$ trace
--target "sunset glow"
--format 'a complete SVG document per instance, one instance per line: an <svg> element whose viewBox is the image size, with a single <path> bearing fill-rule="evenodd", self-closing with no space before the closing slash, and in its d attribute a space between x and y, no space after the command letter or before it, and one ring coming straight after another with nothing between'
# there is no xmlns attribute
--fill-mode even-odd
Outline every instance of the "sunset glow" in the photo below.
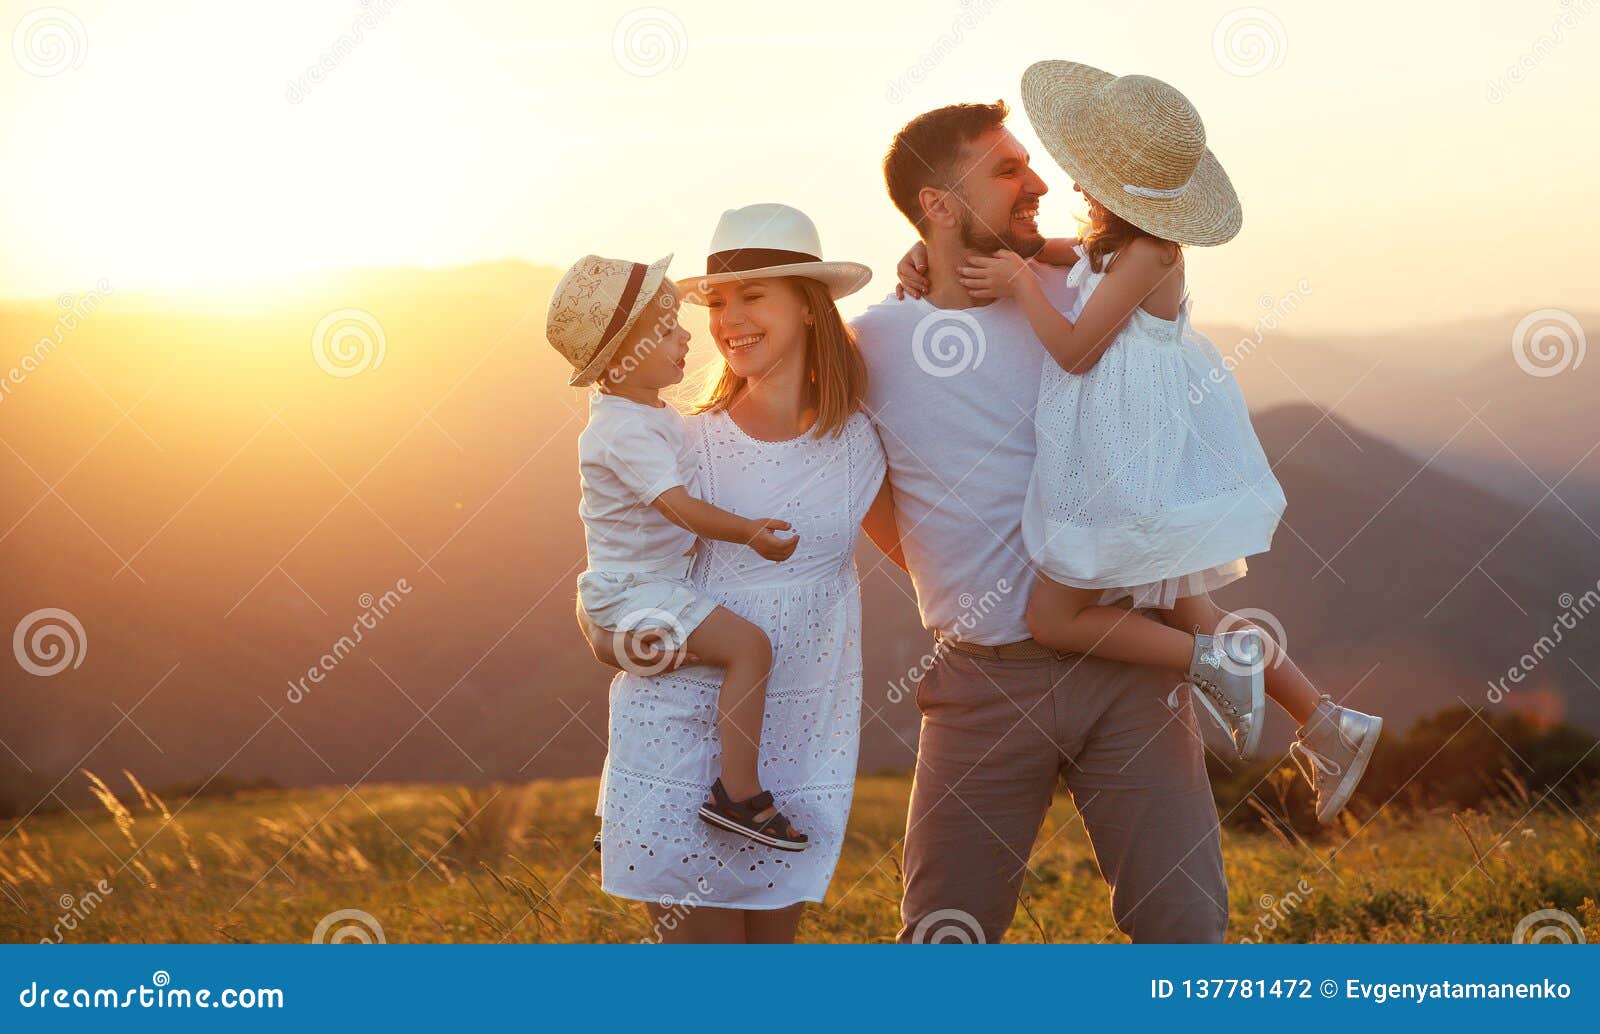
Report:
<svg viewBox="0 0 1600 1034"><path fill-rule="evenodd" d="M884 196L878 165L892 131L920 110L957 100L1017 99L1019 70L1044 56L1162 75L1193 97L1244 199L1245 232L1233 245L1195 256L1193 277L1207 317L1249 323L1263 295L1278 296L1305 277L1315 294L1298 319L1305 328L1406 325L1594 296L1588 244L1600 231L1585 176L1551 175L1553 165L1588 168L1600 154L1600 124L1578 111L1600 88L1600 17L1592 3L1337 7L1285 0L1262 19L1221 3L1150 8L974 3L924 7L918 20L864 4L818 3L785 14L782 33L764 33L715 4L687 1L663 10L608 3L552 11L520 4L288 3L257 19L211 4L75 4L64 41L77 63L43 76L9 62L0 78L0 133L9 161L0 217L0 292L47 298L107 278L121 289L266 285L345 268L454 265L507 257L560 267L582 252L695 255L722 208L779 199L812 211L831 245L871 261L879 278L858 304L877 296L911 232ZM1053 187L1041 216L1046 233L1072 234L1077 198L1018 117L1012 123ZM1492 233L1514 228L1519 263L1497 249ZM26 28L27 4L8 4L7 31ZM1483 254L1483 261L1436 266L1424 256Z"/></svg>

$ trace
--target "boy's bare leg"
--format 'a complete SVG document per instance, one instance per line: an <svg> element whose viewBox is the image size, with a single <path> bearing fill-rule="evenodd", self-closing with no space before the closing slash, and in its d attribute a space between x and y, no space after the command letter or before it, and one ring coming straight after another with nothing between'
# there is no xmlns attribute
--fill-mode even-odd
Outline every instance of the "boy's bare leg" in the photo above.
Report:
<svg viewBox="0 0 1600 1034"><path fill-rule="evenodd" d="M759 775L759 750L764 716L766 687L771 668L772 653L769 639L761 629L720 605L688 636L688 650L708 664L724 668L724 677L719 696L719 722L722 744L722 782L733 800L746 800L762 791ZM770 817L777 810L769 808L755 816L759 821Z"/></svg>
<svg viewBox="0 0 1600 1034"><path fill-rule="evenodd" d="M1193 658L1194 635L1127 609L1094 604L1103 590L1068 587L1041 575L1030 598L1025 616L1032 638L1046 646L1059 651L1090 654L1108 660L1147 664L1187 671Z"/></svg>
<svg viewBox="0 0 1600 1034"><path fill-rule="evenodd" d="M1265 651L1266 665L1263 675L1266 694L1286 710L1302 726L1312 717L1321 694L1278 643L1263 628L1261 637ZM1260 626L1231 614L1218 606L1207 593L1179 598L1171 610L1164 612L1163 618L1176 629L1191 631L1198 626L1203 633L1212 634L1219 628L1233 629L1248 625Z"/></svg>

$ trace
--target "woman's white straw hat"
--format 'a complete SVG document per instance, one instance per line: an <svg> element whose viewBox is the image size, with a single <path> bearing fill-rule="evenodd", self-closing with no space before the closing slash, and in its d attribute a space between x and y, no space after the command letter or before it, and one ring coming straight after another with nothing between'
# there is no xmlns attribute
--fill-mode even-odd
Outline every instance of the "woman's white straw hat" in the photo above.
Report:
<svg viewBox="0 0 1600 1034"><path fill-rule="evenodd" d="M649 265L587 254L570 268L554 290L547 314L547 337L551 345L574 366L569 386L588 386L596 380L664 282L672 254Z"/></svg>
<svg viewBox="0 0 1600 1034"><path fill-rule="evenodd" d="M1024 72L1021 89L1025 109L1036 133L1053 158L1101 205L1144 231L1178 243L1202 246L1222 244L1238 234L1242 221L1241 205L1230 179L1206 144L1205 128L1196 109L1179 90L1155 78L1139 75L1118 76L1080 63L1054 60L1035 63Z"/></svg>
<svg viewBox="0 0 1600 1034"><path fill-rule="evenodd" d="M741 280L780 277L805 277L824 283L834 300L852 294L865 286L872 276L869 266L853 262L823 260L819 236L813 221L800 210L783 204L759 203L723 212L710 243L705 275L681 279L676 283L685 300L706 305L705 291L715 285Z"/></svg>

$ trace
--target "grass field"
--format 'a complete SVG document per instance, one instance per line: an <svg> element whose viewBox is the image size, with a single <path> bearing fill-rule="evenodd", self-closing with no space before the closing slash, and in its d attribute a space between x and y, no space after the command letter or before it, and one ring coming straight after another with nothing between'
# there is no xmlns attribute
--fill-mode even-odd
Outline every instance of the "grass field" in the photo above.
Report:
<svg viewBox="0 0 1600 1034"><path fill-rule="evenodd" d="M642 908L599 891L599 858L591 850L595 782L579 780L473 789L390 785L251 793L167 803L123 774L94 786L101 808L54 812L7 823L0 845L0 937L9 942L306 942L324 918L343 909L368 913L389 942L600 942L641 940L652 934ZM1333 942L1507 942L1520 919L1537 909L1560 909L1574 916L1592 942L1600 935L1600 796L1540 805L1509 798L1484 810L1353 816L1323 839L1302 842L1269 826L1223 833L1232 917L1230 940ZM898 925L899 850L910 780L890 775L860 781L842 860L825 905L807 910L799 939L812 942L891 941ZM1058 798L1036 848L1010 941L1121 942L1093 856L1070 802ZM359 936L367 920L335 921L324 937Z"/></svg>

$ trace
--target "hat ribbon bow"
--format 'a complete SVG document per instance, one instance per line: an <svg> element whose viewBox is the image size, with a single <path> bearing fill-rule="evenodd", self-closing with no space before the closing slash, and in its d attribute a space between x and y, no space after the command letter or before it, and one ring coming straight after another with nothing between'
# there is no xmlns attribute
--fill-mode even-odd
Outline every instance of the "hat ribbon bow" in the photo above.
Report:
<svg viewBox="0 0 1600 1034"><path fill-rule="evenodd" d="M1166 189L1152 188L1129 184L1123 185L1123 189L1127 194L1149 199L1168 200L1181 196L1192 182L1192 179L1174 188Z"/></svg>

